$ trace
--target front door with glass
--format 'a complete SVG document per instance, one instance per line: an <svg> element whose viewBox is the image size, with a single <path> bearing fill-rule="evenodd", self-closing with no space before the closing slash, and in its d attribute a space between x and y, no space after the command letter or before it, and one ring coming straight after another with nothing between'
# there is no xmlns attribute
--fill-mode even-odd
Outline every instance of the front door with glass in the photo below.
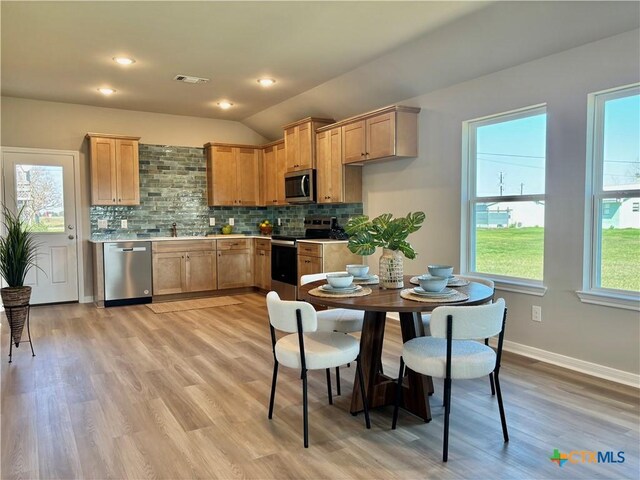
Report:
<svg viewBox="0 0 640 480"><path fill-rule="evenodd" d="M73 301L78 301L78 268L77 224L76 219L74 169L77 154L73 152L29 149L2 148L3 200L8 208L15 212L19 211L33 233L39 246L37 261L38 268L32 268L27 277L26 284L32 286L31 304L36 304Z"/></svg>

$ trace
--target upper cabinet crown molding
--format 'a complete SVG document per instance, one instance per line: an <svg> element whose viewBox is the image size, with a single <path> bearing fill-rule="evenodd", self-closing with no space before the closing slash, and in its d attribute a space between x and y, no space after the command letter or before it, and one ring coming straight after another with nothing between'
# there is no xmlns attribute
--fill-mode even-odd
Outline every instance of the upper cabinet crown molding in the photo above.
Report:
<svg viewBox="0 0 640 480"><path fill-rule="evenodd" d="M89 133L85 136L89 141L91 181L91 205L140 205L139 164L139 137L104 134Z"/></svg>
<svg viewBox="0 0 640 480"><path fill-rule="evenodd" d="M318 124L326 125L335 123L334 119L327 118L312 117L308 117L295 121L283 126L283 131L293 127L303 124L312 122Z"/></svg>
<svg viewBox="0 0 640 480"><path fill-rule="evenodd" d="M85 138L89 139L93 137L96 137L112 139L117 139L126 140L139 141L141 137L137 136L130 136L117 134L95 133L90 132L85 135Z"/></svg>
<svg viewBox="0 0 640 480"><path fill-rule="evenodd" d="M343 119L332 124L320 127L315 131L320 132L342 126L350 123L367 119L367 118L387 113L394 112L400 113L401 112L413 114L418 114L422 108L399 105L392 105Z"/></svg>

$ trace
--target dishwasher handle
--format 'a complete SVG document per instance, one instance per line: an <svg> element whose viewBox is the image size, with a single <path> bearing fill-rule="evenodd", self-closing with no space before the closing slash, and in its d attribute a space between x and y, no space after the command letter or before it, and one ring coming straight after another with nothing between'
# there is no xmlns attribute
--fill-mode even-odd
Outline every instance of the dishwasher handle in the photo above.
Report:
<svg viewBox="0 0 640 480"><path fill-rule="evenodd" d="M122 253L139 252L143 252L147 251L147 247L128 247L124 248L120 247L122 248L115 248L114 251Z"/></svg>

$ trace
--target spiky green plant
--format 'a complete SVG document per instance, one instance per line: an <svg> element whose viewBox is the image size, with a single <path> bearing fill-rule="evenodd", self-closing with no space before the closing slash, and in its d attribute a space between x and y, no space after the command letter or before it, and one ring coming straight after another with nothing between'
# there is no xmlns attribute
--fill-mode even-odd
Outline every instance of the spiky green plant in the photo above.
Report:
<svg viewBox="0 0 640 480"><path fill-rule="evenodd" d="M408 235L420 229L426 217L423 211L413 213L409 212L406 217L401 217L393 219L393 215L389 213L383 214L371 220L365 215L350 218L345 228L346 233L350 236L348 244L349 250L355 254L365 256L372 255L377 247L400 251L409 259L414 259L417 255L411 244L406 241Z"/></svg>
<svg viewBox="0 0 640 480"><path fill-rule="evenodd" d="M0 239L0 274L4 279L9 287L19 287L24 286L24 280L29 270L33 267L37 267L36 262L38 245L32 232L28 231L26 225L20 217L22 208L16 215L4 205L2 205L3 214L4 218L3 222L5 229L4 235Z"/></svg>

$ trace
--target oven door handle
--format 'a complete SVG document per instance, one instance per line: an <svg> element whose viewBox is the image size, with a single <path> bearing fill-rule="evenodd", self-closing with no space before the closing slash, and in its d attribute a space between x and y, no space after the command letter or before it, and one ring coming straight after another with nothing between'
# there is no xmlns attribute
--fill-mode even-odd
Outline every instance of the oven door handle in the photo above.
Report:
<svg viewBox="0 0 640 480"><path fill-rule="evenodd" d="M294 248L297 246L296 245L295 241L288 240L284 240L272 239L271 242L272 245L276 245L281 246Z"/></svg>

